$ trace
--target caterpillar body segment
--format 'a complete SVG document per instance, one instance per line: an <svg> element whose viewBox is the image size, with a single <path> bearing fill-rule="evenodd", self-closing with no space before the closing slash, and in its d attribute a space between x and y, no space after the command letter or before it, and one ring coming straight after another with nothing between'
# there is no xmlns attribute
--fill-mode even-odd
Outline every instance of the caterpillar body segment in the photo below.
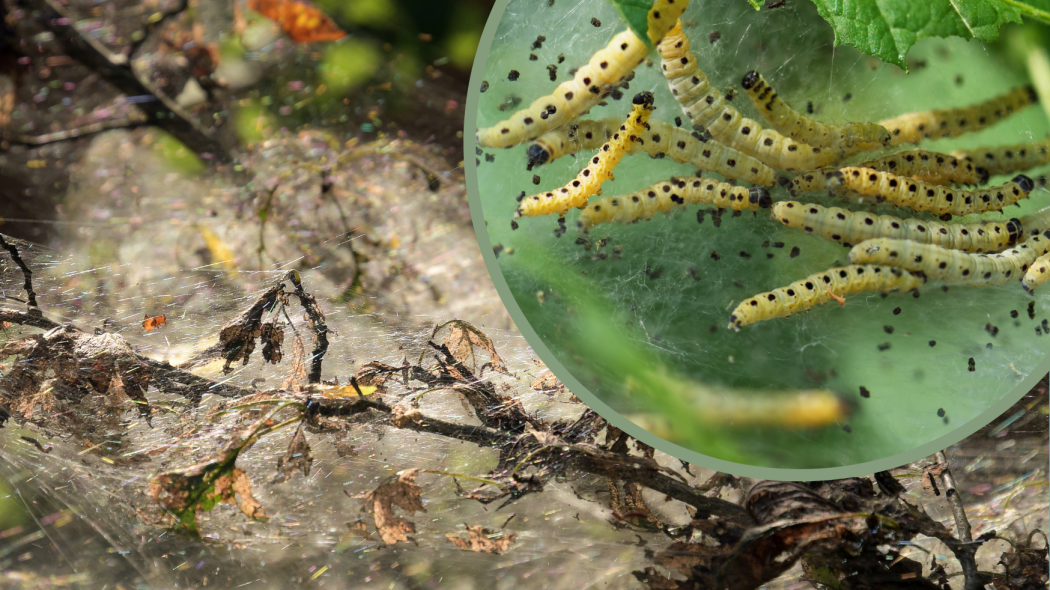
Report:
<svg viewBox="0 0 1050 590"><path fill-rule="evenodd" d="M713 87L703 71L698 68L696 56L690 51L690 43L682 31L680 20L657 46L662 59L662 69L672 91L692 122L705 128L717 141L755 158L773 168L787 170L810 170L840 161L843 157L842 150L819 148L792 140L771 129L765 129L754 120L745 118L734 108L727 104L720 91Z"/></svg>
<svg viewBox="0 0 1050 590"><path fill-rule="evenodd" d="M914 149L889 155L855 165L856 168L869 168L937 185L969 185L984 184L989 178L988 171L967 160L954 156L921 149ZM835 167L826 167L800 174L793 179L789 192L793 195L814 191L826 191L832 174L839 169Z"/></svg>
<svg viewBox="0 0 1050 590"><path fill-rule="evenodd" d="M1020 221L1025 236L1033 236L1050 229L1050 207L1046 207L1027 216L1021 218Z"/></svg>
<svg viewBox="0 0 1050 590"><path fill-rule="evenodd" d="M604 118L606 119L579 120L569 125L552 130L536 138L529 146L527 150L528 165L530 170L535 166L544 165L564 156L574 154L579 151L596 149L605 143L619 127L622 121L616 118ZM657 122L649 122L649 126L655 126Z"/></svg>
<svg viewBox="0 0 1050 590"><path fill-rule="evenodd" d="M709 204L721 208L756 211L760 207L768 207L772 204L768 190L760 187L746 188L697 176L696 177L674 178L632 193L595 200L588 204L579 217L577 223L579 229L584 230L602 223L628 223L640 220L649 220L657 213L667 213L675 208L691 204Z"/></svg>
<svg viewBox="0 0 1050 590"><path fill-rule="evenodd" d="M522 200L514 217L545 215L555 213L562 215L570 209L584 206L591 195L601 194L601 183L613 178L613 169L636 141L640 141L653 107L653 94L646 92L634 96L632 111L627 120L608 142L599 149L598 154L592 157L587 167L574 179L560 189L527 197Z"/></svg>
<svg viewBox="0 0 1050 590"><path fill-rule="evenodd" d="M1029 293L1033 293L1035 288L1050 279L1050 254L1044 254L1036 259L1028 269L1022 279L1022 287Z"/></svg>
<svg viewBox="0 0 1050 590"><path fill-rule="evenodd" d="M816 147L842 149L844 157L886 146L891 138L889 131L877 123L867 123L853 122L841 125L829 125L816 121L797 112L781 99L773 87L756 71L750 71L743 78L741 84L756 108L770 125L779 132L792 139Z"/></svg>
<svg viewBox="0 0 1050 590"><path fill-rule="evenodd" d="M1028 238L1013 248L1000 253L986 254L973 254L912 241L881 238L861 242L851 249L849 259L851 263L881 264L892 265L913 272L922 272L927 278L979 287L1004 284L1012 280L1021 278L1036 260L1050 251L1050 231Z"/></svg>
<svg viewBox="0 0 1050 590"><path fill-rule="evenodd" d="M730 315L729 329L739 330L742 326L779 317L787 317L795 313L807 310L836 298L863 292L909 291L920 288L924 280L916 275L890 266L868 265L852 265L830 269L766 293L762 293L744 301Z"/></svg>
<svg viewBox="0 0 1050 590"><path fill-rule="evenodd" d="M616 35L605 47L594 54L587 64L577 71L573 79L558 86L552 94L535 100L531 105L494 126L478 130L476 137L479 147L509 148L570 122L599 103L610 89L619 84L649 54L649 46L629 29ZM648 37L654 46L676 22L687 6L690 0L656 0L648 15Z"/></svg>
<svg viewBox="0 0 1050 590"><path fill-rule="evenodd" d="M839 194L855 193L916 211L928 211L941 216L948 215L960 216L991 211L998 211L1027 197L1035 185L1033 179L1020 174L1009 183L987 189L960 189L935 185L868 168L844 167L830 175L828 182L829 189Z"/></svg>
<svg viewBox="0 0 1050 590"><path fill-rule="evenodd" d="M989 174L996 175L1028 170L1045 164L1050 163L1050 140L1045 140L1041 142L995 147L987 147L953 151L952 155L969 161L987 170Z"/></svg>
<svg viewBox="0 0 1050 590"><path fill-rule="evenodd" d="M753 184L770 187L776 185L776 175L774 170L752 157L714 141L706 141L696 132L678 128L664 122L650 121L648 130L642 136L644 141L632 143L631 153L643 152L655 158L667 157L678 163L689 164L703 171L715 172L729 179L741 180ZM529 166L545 163L580 150L596 149L617 129L621 122L617 119L582 120L573 125L546 133L538 138L528 147Z"/></svg>
<svg viewBox="0 0 1050 590"><path fill-rule="evenodd" d="M1023 232L1020 220L1012 219L1005 222L994 222L963 224L952 224L851 211L835 207L826 208L815 204L806 204L794 201L775 202L771 211L772 217L789 227L849 246L874 238L891 238L908 240L976 253L1001 251L1016 243L1021 237Z"/></svg>
<svg viewBox="0 0 1050 590"><path fill-rule="evenodd" d="M1015 88L1004 94L978 104L967 107L952 109L939 109L905 114L879 122L891 133L890 147L907 143L914 144L926 139L953 137L983 129L1038 101L1034 88L1029 86Z"/></svg>

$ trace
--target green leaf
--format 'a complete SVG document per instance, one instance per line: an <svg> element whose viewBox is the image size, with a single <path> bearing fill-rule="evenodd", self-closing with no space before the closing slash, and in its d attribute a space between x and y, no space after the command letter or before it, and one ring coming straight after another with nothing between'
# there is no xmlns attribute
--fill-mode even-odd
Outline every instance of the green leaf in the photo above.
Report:
<svg viewBox="0 0 1050 590"><path fill-rule="evenodd" d="M1008 22L1021 22L1021 13L1014 0L958 0L813 0L819 13L831 24L835 32L835 45L849 44L888 63L893 63L906 70L906 54L911 47L921 38L958 36L966 39L975 38L985 41L996 41L999 27Z"/></svg>
<svg viewBox="0 0 1050 590"><path fill-rule="evenodd" d="M653 46L648 37L648 14L653 5L653 0L609 0L615 6L621 17L627 24L632 31L649 46Z"/></svg>
<svg viewBox="0 0 1050 590"><path fill-rule="evenodd" d="M1016 8L1024 15L1043 22L1050 24L1050 0L1027 0L1023 1L1015 0L1002 0L1007 4Z"/></svg>
<svg viewBox="0 0 1050 590"><path fill-rule="evenodd" d="M762 6L760 0L749 0L749 1L756 10L760 10Z"/></svg>

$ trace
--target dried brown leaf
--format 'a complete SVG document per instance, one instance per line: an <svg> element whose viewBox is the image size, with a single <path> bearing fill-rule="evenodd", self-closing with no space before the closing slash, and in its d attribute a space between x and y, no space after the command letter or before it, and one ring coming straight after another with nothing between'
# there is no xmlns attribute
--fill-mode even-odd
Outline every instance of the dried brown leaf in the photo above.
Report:
<svg viewBox="0 0 1050 590"><path fill-rule="evenodd" d="M293 349L292 370L289 376L282 383L282 388L288 391L297 391L302 389L307 379L307 372L305 363L306 355L304 346L300 337L297 334L293 340Z"/></svg>
<svg viewBox="0 0 1050 590"><path fill-rule="evenodd" d="M565 387L557 377L551 372L548 370L539 375L531 384L531 388L535 390L546 391L553 391L558 392L565 389Z"/></svg>
<svg viewBox="0 0 1050 590"><path fill-rule="evenodd" d="M308 477L313 460L311 450L304 433L301 422L290 440L288 449L285 455L278 458L278 476L274 481L278 482L283 481L292 473L298 469L302 471L304 477Z"/></svg>
<svg viewBox="0 0 1050 590"><path fill-rule="evenodd" d="M277 326L275 322L268 322L261 325L261 339L263 343L262 353L265 361L274 364L281 362L282 358L282 348L285 336L283 329Z"/></svg>
<svg viewBox="0 0 1050 590"><path fill-rule="evenodd" d="M377 361L372 361L359 369L354 375L357 381L360 386L374 386L381 394L385 389L385 382L393 375L400 374L400 369Z"/></svg>
<svg viewBox="0 0 1050 590"><path fill-rule="evenodd" d="M509 533L499 533L495 534L491 531L480 526L465 525L468 536L465 540L461 535L454 533L447 533L446 538L454 545L461 549L482 553L504 554L514 542L516 535Z"/></svg>
<svg viewBox="0 0 1050 590"><path fill-rule="evenodd" d="M399 507L407 513L426 512L421 500L421 489L415 482L415 478L421 472L420 468L402 471L365 496L366 506L373 514L375 526L383 542L389 545L410 540L408 535L415 532L415 524L394 515L394 508Z"/></svg>
<svg viewBox="0 0 1050 590"><path fill-rule="evenodd" d="M461 320L454 320L449 322L450 330L444 341L444 345L457 360L473 372L477 372L476 347L484 350L489 356L489 364L494 371L506 373L507 371L504 361L497 353L493 342L489 337L468 322Z"/></svg>

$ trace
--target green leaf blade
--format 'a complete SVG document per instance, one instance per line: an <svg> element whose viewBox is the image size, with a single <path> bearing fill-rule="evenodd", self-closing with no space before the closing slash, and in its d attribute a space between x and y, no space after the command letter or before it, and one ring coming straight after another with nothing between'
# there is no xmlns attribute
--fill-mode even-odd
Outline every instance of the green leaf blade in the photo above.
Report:
<svg viewBox="0 0 1050 590"><path fill-rule="evenodd" d="M648 14L653 6L653 0L609 0L617 10L630 29L641 39L645 42L647 46L653 47L648 37Z"/></svg>
<svg viewBox="0 0 1050 590"><path fill-rule="evenodd" d="M848 44L907 70L906 53L917 41L924 38L957 36L968 39L975 38L984 41L997 40L1000 26L1008 22L1021 22L1021 11L1010 3L999 0L813 0L821 16L831 24L835 32L835 45Z"/></svg>

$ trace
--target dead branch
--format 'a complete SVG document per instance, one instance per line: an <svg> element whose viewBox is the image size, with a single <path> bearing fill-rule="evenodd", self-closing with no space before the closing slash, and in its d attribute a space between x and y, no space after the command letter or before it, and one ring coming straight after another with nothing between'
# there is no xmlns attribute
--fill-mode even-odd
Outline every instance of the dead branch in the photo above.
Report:
<svg viewBox="0 0 1050 590"><path fill-rule="evenodd" d="M36 299L36 295L33 289L32 282L32 272L20 256L16 245L17 241L9 237L5 241L5 236L0 233L0 247L8 251L15 262L22 271L24 278L24 289L27 293L28 305L33 308L39 308Z"/></svg>

